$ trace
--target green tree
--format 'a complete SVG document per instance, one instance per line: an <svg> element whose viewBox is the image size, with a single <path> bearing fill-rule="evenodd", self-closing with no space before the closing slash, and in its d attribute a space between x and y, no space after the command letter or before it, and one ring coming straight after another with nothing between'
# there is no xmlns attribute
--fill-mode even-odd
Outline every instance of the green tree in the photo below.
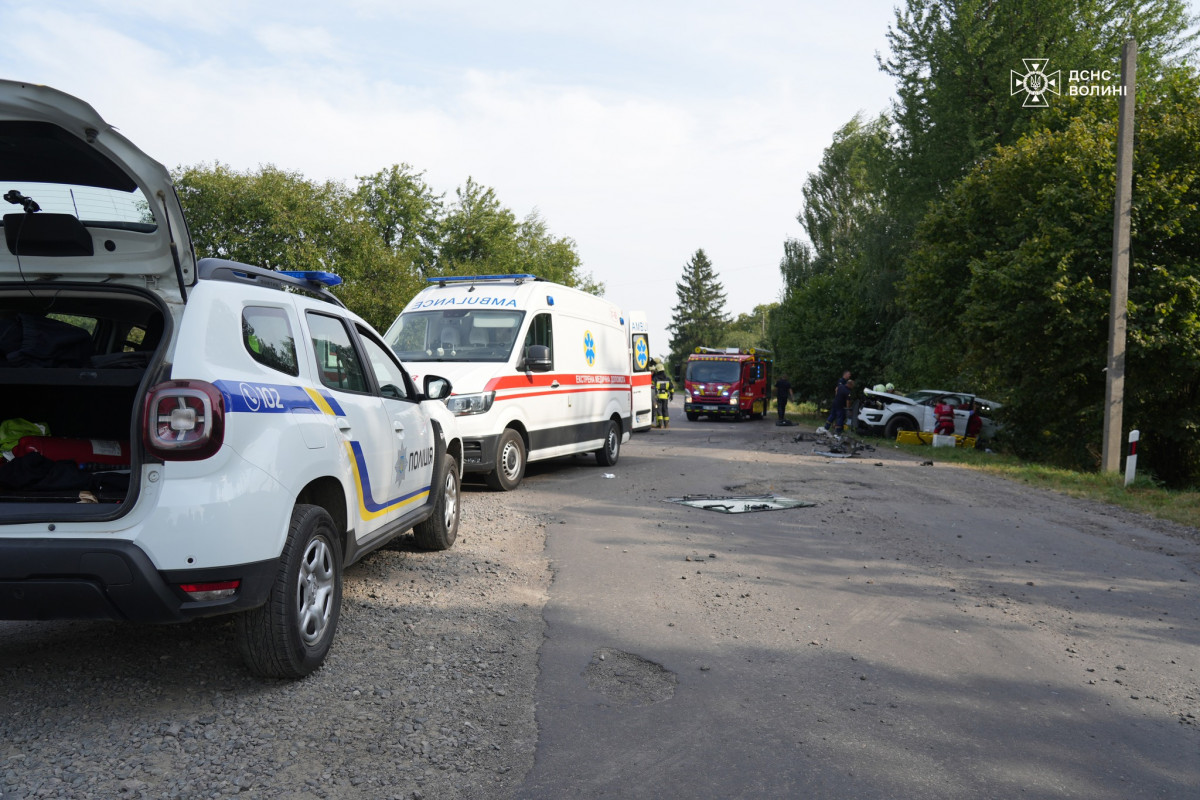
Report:
<svg viewBox="0 0 1200 800"><path fill-rule="evenodd" d="M595 280L591 274L582 271L582 261L577 252L575 240L565 237L556 237L549 233L546 223L535 210L528 215L517 228L517 248L523 271L536 275L544 279L583 290L596 295L604 295L604 284Z"/></svg>
<svg viewBox="0 0 1200 800"><path fill-rule="evenodd" d="M724 309L726 300L723 288L716 276L713 266L702 249L698 249L684 267L681 279L676 285L677 303L673 309L672 322L666 327L670 333L671 362L678 365L699 346L715 346L725 330L727 319Z"/></svg>
<svg viewBox="0 0 1200 800"><path fill-rule="evenodd" d="M354 198L366 220L375 230L388 248L410 261L423 277L427 277L435 259L439 244L439 222L443 208L443 195L436 194L425 182L423 172L416 172L409 164L397 164L368 176L359 176Z"/></svg>
<svg viewBox="0 0 1200 800"><path fill-rule="evenodd" d="M821 403L828 402L830 382L849 368L857 375L884 379L892 332L899 316L894 302L898 258L892 251L892 233L885 206L889 138L887 120L882 117L866 122L858 115L838 131L816 171L808 176L801 192L805 203L798 217L812 245L795 240L785 241L785 254L780 266L785 286L782 302L773 322L779 367L789 373L796 396Z"/></svg>
<svg viewBox="0 0 1200 800"><path fill-rule="evenodd" d="M919 229L904 294L926 354L923 370L930 379L964 377L986 394L1008 402L1006 420L1018 450L1075 467L1096 467L1102 432L1114 183L1115 100L1087 99L1064 104L1065 128L1034 132L982 162L932 212ZM1136 125L1125 420L1143 431L1144 462L1172 485L1200 481L1200 175L1200 80L1190 73L1174 69L1139 93Z"/></svg>
<svg viewBox="0 0 1200 800"><path fill-rule="evenodd" d="M456 190L456 197L441 222L440 243L437 262L438 274L512 274L524 271L518 261L518 224L514 213L500 203L494 189L483 186L469 177L464 185Z"/></svg>
<svg viewBox="0 0 1200 800"><path fill-rule="evenodd" d="M752 312L740 314L727 324L723 333L716 341L715 347L734 347L742 349L774 350L770 334L768 320L778 307L778 303L769 303L755 306Z"/></svg>
<svg viewBox="0 0 1200 800"><path fill-rule="evenodd" d="M893 214L906 234L911 231L930 203L940 197L982 157L999 145L1010 144L1045 121L1010 98L1010 71L1021 71L1024 58L1048 58L1053 69L1071 70L1112 69L1118 64L1123 41L1131 35L1139 41L1139 78L1152 81L1165 65L1175 64L1195 51L1195 37L1185 0L1040 0L1036 3L1005 0L908 0L888 32L891 57L879 59L882 70L897 80L897 99L892 112L897 133L895 174L891 192Z"/></svg>
<svg viewBox="0 0 1200 800"><path fill-rule="evenodd" d="M463 275L476 274L512 274L525 273L601 295L604 287L588 273L581 272L581 261L572 238L553 236L541 216L535 210L519 223L513 212L501 204L494 190L468 178L465 185L456 190L456 199L440 222L440 241L436 261L437 274Z"/></svg>
<svg viewBox="0 0 1200 800"><path fill-rule="evenodd" d="M344 284L334 291L347 305L377 327L386 328L419 286L411 262L390 250L371 226L363 221L346 186L337 182L316 183L270 165L242 174L218 163L211 167L200 165L177 169L174 176L197 255L223 258L275 269L331 270L343 278Z"/></svg>

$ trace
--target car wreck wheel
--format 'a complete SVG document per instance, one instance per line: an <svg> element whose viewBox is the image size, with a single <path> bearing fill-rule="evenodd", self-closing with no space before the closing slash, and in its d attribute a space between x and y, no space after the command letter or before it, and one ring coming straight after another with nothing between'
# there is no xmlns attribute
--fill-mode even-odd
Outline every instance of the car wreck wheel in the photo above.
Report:
<svg viewBox="0 0 1200 800"><path fill-rule="evenodd" d="M888 439L895 439L901 431L912 431L919 430L915 420L908 416L904 415L899 415L889 420L885 429L885 434Z"/></svg>

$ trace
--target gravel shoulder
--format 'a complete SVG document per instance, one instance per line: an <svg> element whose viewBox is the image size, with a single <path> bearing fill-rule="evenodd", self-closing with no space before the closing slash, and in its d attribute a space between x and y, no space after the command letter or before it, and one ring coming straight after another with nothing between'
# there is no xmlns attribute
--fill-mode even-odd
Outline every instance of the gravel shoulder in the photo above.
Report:
<svg viewBox="0 0 1200 800"><path fill-rule="evenodd" d="M449 551L428 554L412 547L411 535L348 569L342 615L336 642L324 667L303 681L259 681L243 671L229 620L207 620L179 626L134 626L104 622L0 623L0 798L211 798L241 796L260 798L490 798L508 795L532 765L537 736L532 698L543 629L541 615L551 575L543 554L545 526L533 516L508 508L508 497L467 485L458 542Z"/></svg>
<svg viewBox="0 0 1200 800"><path fill-rule="evenodd" d="M991 755L1038 732L1036 720L1057 712L1064 696L1094 709L1095 721L1076 730L1105 737L1113 769L1168 767L1177 749L1194 751L1200 711L1199 642L1200 532L911 456L877 440L855 459L827 459L788 429L762 424L678 428L663 436L641 434L625 449L614 480L598 481L594 459L576 459L533 470L528 489L502 494L467 485L458 542L443 554L417 551L409 537L348 569L338 638L324 668L301 682L260 681L245 674L228 619L158 627L92 622L0 622L0 798L486 798L563 796L569 768L594 769L618 797L639 777L625 751L638 746L637 730L690 777L709 767L687 760L711 728L696 708L743 729L749 759L771 757L753 738L795 729L776 757L819 797L890 786L889 757L924 751L929 797L960 796L1012 779L1001 770L969 776L954 770L963 741ZM680 491L778 495L816 501L817 507L764 517L681 510L661 500ZM950 682L973 707L937 739L926 698ZM546 638L552 579L558 619L588 620L588 635L578 643ZM1016 654L1039 666L1054 686L1016 681L1003 671ZM737 684L739 702L691 706L706 683ZM930 641L915 649L899 603L934 612L918 618ZM753 674L768 688L790 680L798 689L778 700L751 692ZM981 676L991 675L1010 697L971 693ZM645 791L671 786L662 764L651 763ZM815 766L856 763L857 784ZM989 719L1012 735L1000 743L991 727L971 727L961 719ZM863 728L855 709L876 711L878 730ZM743 716L758 703L770 730ZM1050 786L1059 778L1049 771L1025 779ZM727 775L732 796L752 785ZM723 735L711 752L729 750ZM868 742L877 757L861 761Z"/></svg>

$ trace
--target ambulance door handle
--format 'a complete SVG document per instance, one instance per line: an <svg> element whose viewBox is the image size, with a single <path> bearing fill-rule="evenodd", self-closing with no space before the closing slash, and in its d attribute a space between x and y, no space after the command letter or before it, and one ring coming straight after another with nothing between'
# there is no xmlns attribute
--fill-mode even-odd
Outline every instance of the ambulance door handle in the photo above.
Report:
<svg viewBox="0 0 1200 800"><path fill-rule="evenodd" d="M553 380L551 384L550 383L551 388L557 388L561 385L560 384L557 380Z"/></svg>

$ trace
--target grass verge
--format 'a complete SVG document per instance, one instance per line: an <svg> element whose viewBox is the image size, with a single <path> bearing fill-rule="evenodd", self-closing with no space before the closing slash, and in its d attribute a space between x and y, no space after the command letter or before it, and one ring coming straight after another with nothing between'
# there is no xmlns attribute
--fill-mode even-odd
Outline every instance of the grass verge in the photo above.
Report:
<svg viewBox="0 0 1200 800"><path fill-rule="evenodd" d="M1200 490L1171 490L1163 488L1147 477L1139 476L1130 487L1125 487L1123 474L1117 475L1079 472L1022 461L1014 456L953 448L939 448L935 451L928 446L895 444L871 437L870 442L877 447L882 445L893 446L918 458L931 458L935 452L939 461L954 463L1019 482L1067 495L1121 507L1158 518L1200 528ZM812 430L824 423L824 418L812 414L810 410L802 407L799 413L788 413L787 417L802 429Z"/></svg>

